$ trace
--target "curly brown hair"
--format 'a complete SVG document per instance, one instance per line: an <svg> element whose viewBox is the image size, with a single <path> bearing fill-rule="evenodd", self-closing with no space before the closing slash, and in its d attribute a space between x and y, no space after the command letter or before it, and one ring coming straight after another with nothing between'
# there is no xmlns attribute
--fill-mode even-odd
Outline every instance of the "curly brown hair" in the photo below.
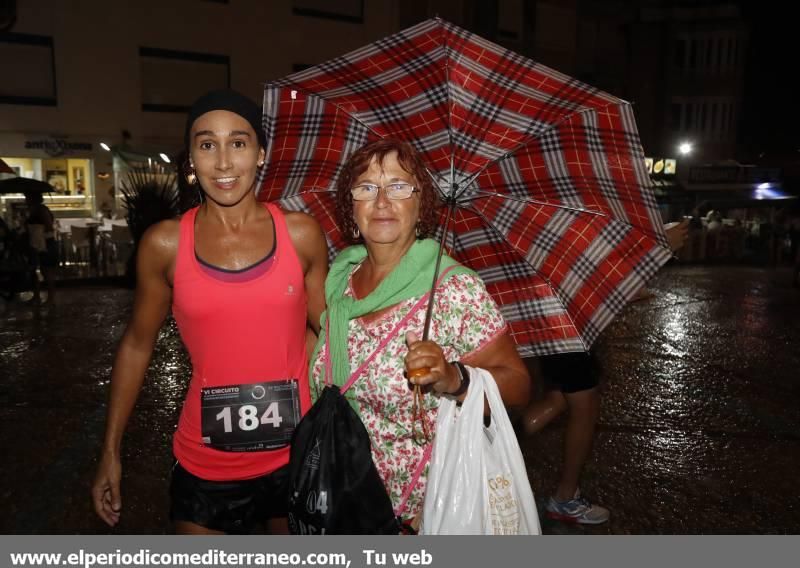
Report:
<svg viewBox="0 0 800 568"><path fill-rule="evenodd" d="M417 238L427 238L433 234L439 215L437 208L441 205L436 187L424 164L420 155L409 143L394 139L381 139L362 146L347 159L339 175L336 186L336 215L344 238L351 243L361 243L363 238L353 236L356 224L353 218L353 199L350 191L353 183L369 166L373 158L381 165L388 154L396 152L399 165L413 177L416 188L420 190L420 212L417 224Z"/></svg>

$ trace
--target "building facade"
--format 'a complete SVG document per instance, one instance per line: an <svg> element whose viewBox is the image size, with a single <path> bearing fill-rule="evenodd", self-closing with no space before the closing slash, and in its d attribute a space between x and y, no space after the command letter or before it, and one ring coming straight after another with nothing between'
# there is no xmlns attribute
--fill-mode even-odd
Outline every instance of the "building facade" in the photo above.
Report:
<svg viewBox="0 0 800 568"><path fill-rule="evenodd" d="M230 2L207 0L135 0L66 2L59 0L17 0L13 26L0 32L0 65L4 76L0 84L0 157L20 174L51 182L57 193L45 197L57 216L90 216L118 206L114 169L125 168L125 156L160 161L162 152L168 158L180 150L186 110L196 96L212 88L231 86L260 101L264 82L356 48L397 30L398 1L337 2L335 11L324 1L288 0L237 0ZM1 196L0 203L4 210L22 201L21 196Z"/></svg>
<svg viewBox="0 0 800 568"><path fill-rule="evenodd" d="M263 83L346 52L431 17L439 16L531 58L633 102L646 155L678 159L678 174L695 164L734 157L748 29L734 3L609 0L269 0L118 0L111 4L103 1L14 0L14 22L0 33L0 61L5 74L0 86L0 157L22 175L50 181L58 193L48 198L59 216L89 216L118 207L120 174L133 159L162 162L180 150L185 111L194 98L210 88L230 86L260 100ZM678 142L693 141L695 152L687 159L675 155ZM0 207L22 198L3 196Z"/></svg>

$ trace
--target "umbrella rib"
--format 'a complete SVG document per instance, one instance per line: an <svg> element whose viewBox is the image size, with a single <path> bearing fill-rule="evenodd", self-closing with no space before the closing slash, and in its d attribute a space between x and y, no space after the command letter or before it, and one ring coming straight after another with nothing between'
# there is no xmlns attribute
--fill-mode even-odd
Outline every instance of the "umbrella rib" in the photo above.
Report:
<svg viewBox="0 0 800 568"><path fill-rule="evenodd" d="M480 198L498 197L504 200L516 201L518 202L538 205L549 206L555 208L605 217L608 215L605 212L583 208L576 206L572 206L533 199L514 196L507 194L495 192L478 191L472 196L458 200L458 203L462 204L470 202Z"/></svg>
<svg viewBox="0 0 800 568"><path fill-rule="evenodd" d="M525 261L549 286L554 292L562 306L563 310L576 332L576 334L584 348L584 351L588 352L589 348L586 344L579 330L567 308L564 300L561 296L560 290L544 275L531 266L525 257L522 254L521 256ZM489 228L503 241L508 242L508 240L482 213L472 207L463 207L469 210L483 220L485 226Z"/></svg>
<svg viewBox="0 0 800 568"><path fill-rule="evenodd" d="M449 179L451 198L455 198L453 191L453 187L455 183L454 163L455 157L455 147L453 143L453 136L451 120L452 96L452 92L450 80L449 55L448 51L449 47L447 40L447 31L443 21L437 17L442 27L444 37L443 41L445 52L445 64L444 68L445 74L445 84L447 87L447 94L448 108L445 113L447 118L447 132L450 151L450 181Z"/></svg>
<svg viewBox="0 0 800 568"><path fill-rule="evenodd" d="M347 110L339 104L325 97L318 93L313 93L297 85L293 84L286 85L271 83L267 83L265 86L272 88L284 89L286 88L300 92L308 96L313 96L320 99L333 106L338 110L352 118L377 137L383 139L384 137L361 119Z"/></svg>
<svg viewBox="0 0 800 568"><path fill-rule="evenodd" d="M617 105L625 104L630 105L626 101L618 100L599 108L593 107L587 107L564 116L561 120L548 124L546 128L531 134L523 141L516 146L497 158L488 161L477 171L466 179L461 187L462 193L473 183L475 179L487 170L490 166L503 160L511 156L534 140L540 137L576 116L590 112L601 112L607 108Z"/></svg>
<svg viewBox="0 0 800 568"><path fill-rule="evenodd" d="M433 171L429 168L426 165L426 170L428 174L435 183L437 178L447 183L447 178L442 174L438 172ZM439 188L440 190L441 192L441 188Z"/></svg>
<svg viewBox="0 0 800 568"><path fill-rule="evenodd" d="M456 201L464 208L476 212L478 210L463 204L465 204L482 197L498 197L502 199L538 205L547 206L564 210L595 215L601 217L610 217L606 212L599 211L564 205L532 199L528 199L494 192L487 192L479 191L477 197L472 197ZM611 217L614 221L631 229L643 231L643 228L632 223L617 217ZM667 250L673 252L658 241L655 243ZM486 219L481 213L481 218Z"/></svg>

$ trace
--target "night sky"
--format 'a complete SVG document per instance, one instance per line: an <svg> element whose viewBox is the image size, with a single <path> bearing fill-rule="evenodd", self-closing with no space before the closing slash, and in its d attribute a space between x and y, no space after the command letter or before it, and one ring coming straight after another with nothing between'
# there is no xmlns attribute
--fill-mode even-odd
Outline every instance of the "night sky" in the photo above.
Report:
<svg viewBox="0 0 800 568"><path fill-rule="evenodd" d="M800 25L797 19L797 9L778 2L764 2L748 1L743 3L743 13L750 27L749 50L739 139L743 158L757 160L762 153L766 156L780 155L787 158L793 154L796 161L800 156L797 151L800 147L800 77L797 72L800 67Z"/></svg>

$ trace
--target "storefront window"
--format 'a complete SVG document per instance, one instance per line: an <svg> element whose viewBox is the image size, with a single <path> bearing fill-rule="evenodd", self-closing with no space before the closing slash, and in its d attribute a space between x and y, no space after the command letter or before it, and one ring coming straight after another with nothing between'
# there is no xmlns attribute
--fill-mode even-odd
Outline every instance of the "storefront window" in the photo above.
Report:
<svg viewBox="0 0 800 568"><path fill-rule="evenodd" d="M94 215L93 160L71 158L47 159L8 157L2 156L2 160L12 168L18 176L45 181L53 187L53 191L44 195L45 203L56 217L89 217ZM14 223L24 205L24 195L15 193L0 194L0 214L8 222Z"/></svg>

